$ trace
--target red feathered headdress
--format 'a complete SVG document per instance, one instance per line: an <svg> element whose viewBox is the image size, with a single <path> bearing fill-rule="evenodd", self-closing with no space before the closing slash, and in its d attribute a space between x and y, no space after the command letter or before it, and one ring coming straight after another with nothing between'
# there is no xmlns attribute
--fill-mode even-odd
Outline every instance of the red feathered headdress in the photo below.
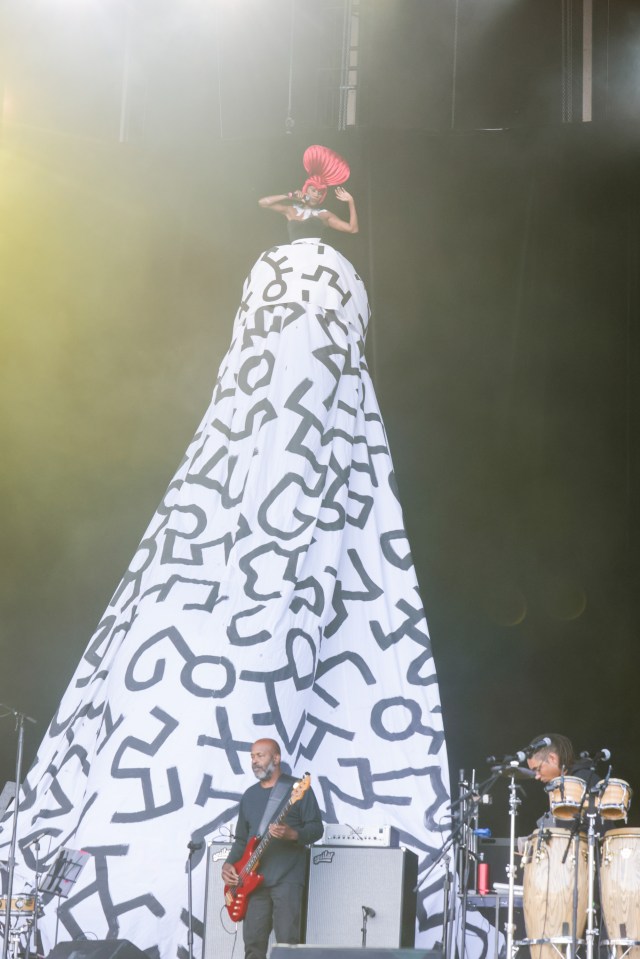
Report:
<svg viewBox="0 0 640 959"><path fill-rule="evenodd" d="M322 191L322 199L324 199L328 187L342 184L349 178L350 170L348 163L338 154L329 148L319 145L314 145L307 148L303 156L303 165L309 176L302 189L303 195L309 186L313 186Z"/></svg>

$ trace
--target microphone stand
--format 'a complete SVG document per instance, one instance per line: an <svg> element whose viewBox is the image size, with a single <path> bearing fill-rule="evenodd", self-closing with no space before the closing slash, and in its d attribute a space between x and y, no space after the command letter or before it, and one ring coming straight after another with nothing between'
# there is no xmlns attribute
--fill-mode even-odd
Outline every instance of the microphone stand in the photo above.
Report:
<svg viewBox="0 0 640 959"><path fill-rule="evenodd" d="M34 882L34 905L33 920L29 922L25 948L25 959L29 959L30 955L31 939L33 934L35 952L37 958L38 950L38 921L39 899L39 883L40 861L39 857L40 847L40 843L37 837L33 845L35 850L36 866Z"/></svg>
<svg viewBox="0 0 640 959"><path fill-rule="evenodd" d="M465 778L464 770L460 770L459 784L461 805L459 814L461 826L461 833L462 841L458 848L458 856L457 869L459 880L457 893L461 906L461 918L459 930L457 936L459 952L460 956L465 959L466 919L466 912L470 857L471 853L470 846L470 836L469 819L474 804L472 794L475 771L472 776L471 789Z"/></svg>
<svg viewBox="0 0 640 959"><path fill-rule="evenodd" d="M193 917L192 894L192 859L193 853L202 847L202 843L190 841L188 844L189 853L187 863L188 921L188 931L187 935L188 945L188 955L189 959L193 959Z"/></svg>
<svg viewBox="0 0 640 959"><path fill-rule="evenodd" d="M448 959L449 953L449 943L450 921L449 916L452 879L450 868L451 857L447 855L442 856L445 866L445 875L443 885L443 928L442 949L443 959Z"/></svg>
<svg viewBox="0 0 640 959"><path fill-rule="evenodd" d="M580 837L580 830L582 810L587 792L585 788L585 793L578 811L575 816L570 830L566 848L563 856L562 863L565 864L572 842L574 846L574 880L572 910L571 949L571 953L569 959L576 959L578 942L577 931L579 889L578 891L579 869Z"/></svg>
<svg viewBox="0 0 640 959"><path fill-rule="evenodd" d="M594 959L594 944L597 934L595 900L595 856L596 840L595 825L596 813L590 809L587 813L588 823L588 895L586 941L586 959Z"/></svg>
<svg viewBox="0 0 640 959"><path fill-rule="evenodd" d="M516 820L518 813L518 806L522 803L517 794L517 788L515 780L518 760L509 762L502 767L508 776L509 780L509 806L510 828L510 853L508 871L508 916L505 928L506 938L506 959L513 959L517 950L514 944L515 925L514 920L515 884L515 856L516 834Z"/></svg>
<svg viewBox="0 0 640 959"><path fill-rule="evenodd" d="M362 948L366 948L367 931L368 913L367 909L363 905L362 909L363 915L363 924L361 929L362 935L362 943L361 941Z"/></svg>
<svg viewBox="0 0 640 959"><path fill-rule="evenodd" d="M458 823L452 830L448 838L435 859L420 881L412 891L417 892L420 886L428 877L440 862L444 862L446 871L444 886L443 917L443 959L451 959L450 952L453 939L450 933L451 926L455 924L455 899L451 892L452 886L455 888L456 873L454 868L453 878L449 868L451 857L448 851L453 847L453 855L454 867L457 860L458 852L457 843L463 827L463 823Z"/></svg>
<svg viewBox="0 0 640 959"><path fill-rule="evenodd" d="M14 800L14 804L10 848L8 860L8 873L5 912L5 932L2 951L2 959L7 959L9 944L9 934L11 918L11 901L13 893L13 889L15 866L15 855L17 840L18 817L20 800L20 789L24 743L25 720L36 724L36 720L4 704L0 704L2 708L9 711L3 715L14 715L16 722L17 739L16 758L16 794Z"/></svg>
<svg viewBox="0 0 640 959"><path fill-rule="evenodd" d="M565 864L572 841L574 842L574 882L572 912L572 959L576 959L578 943L577 931L579 891L578 887L579 877L580 830L585 804L589 795L594 796L605 789L611 770L611 766L605 782L601 787L595 787L591 792L585 782L585 790L578 810L573 821L562 861ZM587 809L588 829L588 856L587 873L588 889L586 943L586 959L594 959L594 942L597 932L595 925L595 892L594 881L595 859L595 821L596 815L590 804ZM592 771L596 770L592 765Z"/></svg>
<svg viewBox="0 0 640 959"><path fill-rule="evenodd" d="M476 776L475 768L472 772L470 787L467 791L468 785L464 778L464 771L461 771L460 788L464 790L460 816L463 826L462 831L463 841L460 848L461 858L460 869L461 881L458 891L461 903L461 917L459 938L461 947L460 952L462 959L466 957L467 901L471 862L477 863L477 839L473 829L477 827L479 798L476 785Z"/></svg>
<svg viewBox="0 0 640 959"><path fill-rule="evenodd" d="M470 788L465 779L464 769L460 771L460 784L461 792L457 802L452 806L452 810L459 806L460 828L462 841L458 849L459 877L457 896L461 904L461 916L459 932L456 937L460 958L466 959L467 906L471 861L477 864L477 840L474 829L478 821L478 807L481 795L490 791L501 776L494 773L484 782L477 786L475 769L472 773Z"/></svg>
<svg viewBox="0 0 640 959"><path fill-rule="evenodd" d="M594 959L594 942L598 932L596 925L595 890L596 842L595 821L597 816L594 805L596 795L602 795L608 784L612 769L610 765L603 783L593 787L590 792L592 798L587 811L588 827L588 892L586 942L586 959ZM595 774L595 761L591 768Z"/></svg>
<svg viewBox="0 0 640 959"><path fill-rule="evenodd" d="M477 804L477 796L490 792L502 773L494 773L475 788L467 789L464 780L464 770L460 770L461 791L457 800L449 805L449 809L457 821L450 834L437 856L413 891L416 892L440 862L444 861L446 871L444 887L443 915L443 941L442 945L443 959L449 959L455 954L456 936L450 931L456 927L456 898L460 898L458 881L458 866L462 849L466 839L466 809L471 799ZM454 869L453 876L448 868L453 857ZM448 855L453 846L452 856ZM458 842L462 835L462 843ZM466 903L466 890L464 894Z"/></svg>

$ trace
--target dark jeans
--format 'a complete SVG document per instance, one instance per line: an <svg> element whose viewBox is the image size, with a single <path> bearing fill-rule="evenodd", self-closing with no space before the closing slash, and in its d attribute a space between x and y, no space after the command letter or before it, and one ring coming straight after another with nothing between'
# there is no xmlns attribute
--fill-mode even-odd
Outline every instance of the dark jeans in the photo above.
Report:
<svg viewBox="0 0 640 959"><path fill-rule="evenodd" d="M266 959L269 937L273 928L276 942L286 944L298 944L300 939L300 928L303 885L285 882L271 887L260 886L250 897L245 918L243 922L243 933L245 949L245 959Z"/></svg>

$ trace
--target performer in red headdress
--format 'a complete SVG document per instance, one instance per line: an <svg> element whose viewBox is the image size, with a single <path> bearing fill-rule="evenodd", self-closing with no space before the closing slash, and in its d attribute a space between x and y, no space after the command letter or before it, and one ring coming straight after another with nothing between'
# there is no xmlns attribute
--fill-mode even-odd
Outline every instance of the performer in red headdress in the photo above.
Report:
<svg viewBox="0 0 640 959"><path fill-rule="evenodd" d="M211 403L79 665L22 788L18 826L20 889L31 887L36 869L53 865L63 849L87 850L87 862L67 900L46 901L40 924L45 954L59 938L120 937L163 959L188 952L185 859L191 859L196 928L203 928L205 864L216 867L216 853L205 852L204 840L225 839L239 812L242 837L243 794L252 781L251 744L276 748L286 773L310 771L325 821L394 826L425 863L441 843L437 824L447 801L447 765L434 663L396 488L387 439L364 356L369 309L365 286L349 261L320 237L323 228L349 234L359 229L354 201L344 188L350 168L335 152L314 145L305 152L306 182L301 190L259 201L287 218L292 240L262 252L245 282L230 346L221 364ZM314 838L289 818L275 833L261 888L243 923L247 956L263 959L272 921L280 941L297 941L302 874L286 865L303 857L277 854ZM439 931L438 903L420 890L418 910L424 927ZM344 220L321 205L329 187L350 209ZM307 942L326 942L327 929L307 928ZM210 932L222 905L208 902ZM0 836L0 858L8 856L8 840ZM267 760L257 756L253 752L256 775ZM43 844L39 862L34 852L34 836Z"/></svg>
<svg viewBox="0 0 640 959"><path fill-rule="evenodd" d="M309 175L302 188L290 193L264 197L259 202L261 207L268 208L285 216L288 222L289 235L291 240L312 236L320 236L325 225L340 232L358 233L358 221L355 203L352 196L340 185L348 179L350 172L347 162L335 152L323 146L315 145L306 149L303 159L305 169ZM337 186L335 192L336 198L349 204L349 221L344 220L327 209L321 207L329 186Z"/></svg>

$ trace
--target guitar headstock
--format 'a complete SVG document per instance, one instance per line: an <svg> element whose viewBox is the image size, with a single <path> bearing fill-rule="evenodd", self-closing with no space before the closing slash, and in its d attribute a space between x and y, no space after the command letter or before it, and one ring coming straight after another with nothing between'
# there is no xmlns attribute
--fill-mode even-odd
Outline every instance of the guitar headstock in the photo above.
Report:
<svg viewBox="0 0 640 959"><path fill-rule="evenodd" d="M292 790L290 802L292 805L300 800L304 794L310 787L310 779L311 781L310 773L307 772L301 779L292 786Z"/></svg>

